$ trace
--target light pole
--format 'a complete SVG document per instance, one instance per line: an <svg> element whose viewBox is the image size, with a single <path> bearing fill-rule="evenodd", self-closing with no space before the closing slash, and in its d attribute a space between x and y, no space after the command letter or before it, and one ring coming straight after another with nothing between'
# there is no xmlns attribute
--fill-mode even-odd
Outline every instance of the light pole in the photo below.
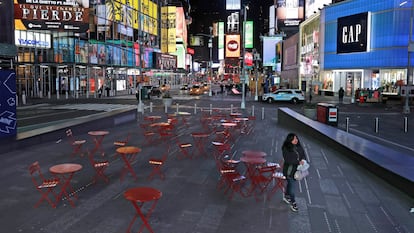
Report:
<svg viewBox="0 0 414 233"><path fill-rule="evenodd" d="M211 83L212 75L212 63L213 65L212 59L212 55L213 41L213 37L212 33L213 27L211 26L209 27L210 31L209 39L208 43L209 53L209 73L210 77L209 80L209 84L210 88L209 89L209 96L212 96L212 81Z"/></svg>
<svg viewBox="0 0 414 233"><path fill-rule="evenodd" d="M254 49L254 54L253 54L256 67L255 72L255 95L254 100L257 101L258 101L258 71L260 58L260 54L255 50Z"/></svg>
<svg viewBox="0 0 414 233"><path fill-rule="evenodd" d="M245 23L247 20L247 10L249 9L248 5L245 5L243 8L243 14L242 33L243 36L242 43L241 43L243 47L242 54L243 61L242 74L242 94L241 109L245 109L245 88L246 78L245 59L245 43L244 45L246 37L245 28Z"/></svg>
<svg viewBox="0 0 414 233"><path fill-rule="evenodd" d="M407 55L408 59L407 66L406 88L405 89L405 104L403 109L403 113L408 114L410 113L409 98L409 91L408 87L410 79L410 76L412 72L411 67L411 52L414 51L414 47L412 39L412 37L413 29L412 31L413 25L413 18L414 4L412 1L411 5L410 14L410 21L409 38L407 50ZM405 1L400 4L400 6L401 6L407 3L407 1Z"/></svg>

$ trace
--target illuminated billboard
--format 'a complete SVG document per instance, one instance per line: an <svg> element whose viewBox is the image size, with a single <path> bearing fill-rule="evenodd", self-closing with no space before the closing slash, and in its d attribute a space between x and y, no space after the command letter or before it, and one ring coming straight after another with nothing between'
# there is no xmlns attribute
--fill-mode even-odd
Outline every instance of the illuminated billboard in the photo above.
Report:
<svg viewBox="0 0 414 233"><path fill-rule="evenodd" d="M240 56L240 35L226 35L226 48L225 53L227 58L239 58Z"/></svg>
<svg viewBox="0 0 414 233"><path fill-rule="evenodd" d="M300 22L304 20L304 0L276 0L276 4L277 10L276 8L277 25L279 30L285 27L299 26Z"/></svg>
<svg viewBox="0 0 414 233"><path fill-rule="evenodd" d="M241 8L241 1L239 0L226 0L226 10L240 10Z"/></svg>
<svg viewBox="0 0 414 233"><path fill-rule="evenodd" d="M282 37L263 37L263 66L268 66L275 67L277 63L277 56L276 51L277 47L276 47L278 42L281 41L282 41Z"/></svg>
<svg viewBox="0 0 414 233"><path fill-rule="evenodd" d="M254 47L253 36L253 21L247 21L245 22L244 31L245 39L244 44L245 48L252 48Z"/></svg>
<svg viewBox="0 0 414 233"><path fill-rule="evenodd" d="M66 0L62 1L39 1L39 3L32 3L35 1L29 0L19 0L15 0L14 9L15 29L20 30L48 30L63 31L86 32L89 28L89 0L75 1Z"/></svg>

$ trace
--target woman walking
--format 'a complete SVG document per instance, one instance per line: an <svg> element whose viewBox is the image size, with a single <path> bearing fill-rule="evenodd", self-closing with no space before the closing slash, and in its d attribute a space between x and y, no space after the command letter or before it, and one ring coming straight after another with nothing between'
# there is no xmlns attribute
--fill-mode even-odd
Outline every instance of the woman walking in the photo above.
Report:
<svg viewBox="0 0 414 233"><path fill-rule="evenodd" d="M294 175L296 171L299 164L303 164L306 157L303 149L296 134L292 133L289 133L286 138L282 146L282 150L284 161L283 170L283 174L286 178L287 182L287 187L286 187L283 199L287 204L290 204L291 211L297 212L298 208L295 199L295 190L296 180L294 179Z"/></svg>

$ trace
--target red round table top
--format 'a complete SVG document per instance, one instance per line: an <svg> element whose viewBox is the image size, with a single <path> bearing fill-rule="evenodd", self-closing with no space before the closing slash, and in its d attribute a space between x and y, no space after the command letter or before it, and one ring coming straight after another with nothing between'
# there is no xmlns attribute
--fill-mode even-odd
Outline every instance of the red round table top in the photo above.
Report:
<svg viewBox="0 0 414 233"><path fill-rule="evenodd" d="M132 201L145 202L150 201L157 200L162 196L162 192L157 189L150 187L134 187L136 188L131 188L126 191L125 190L124 197L128 200Z"/></svg>
<svg viewBox="0 0 414 233"><path fill-rule="evenodd" d="M258 151L246 150L247 151L242 151L242 155L246 157L263 157L267 156L267 153L266 153L262 151Z"/></svg>
<svg viewBox="0 0 414 233"><path fill-rule="evenodd" d="M107 131L89 131L88 134L92 136L103 136L109 134L109 132Z"/></svg>
<svg viewBox="0 0 414 233"><path fill-rule="evenodd" d="M82 165L78 164L70 163L63 163L65 164L61 164L55 165L49 168L49 171L52 173L59 174L63 174L76 172L82 169Z"/></svg>
<svg viewBox="0 0 414 233"><path fill-rule="evenodd" d="M132 146L127 146L123 147L120 147L116 149L116 152L123 154L127 154L138 153L142 150L140 148Z"/></svg>
<svg viewBox="0 0 414 233"><path fill-rule="evenodd" d="M232 127L237 126L237 123L229 122L226 122L222 123L222 126L227 127Z"/></svg>
<svg viewBox="0 0 414 233"><path fill-rule="evenodd" d="M245 156L240 158L240 161L247 163L254 164L262 164L266 162L266 161L267 160L262 157L247 157Z"/></svg>
<svg viewBox="0 0 414 233"><path fill-rule="evenodd" d="M208 137L210 135L207 133L192 133L190 134L194 137L202 137L200 138L204 137Z"/></svg>
<svg viewBox="0 0 414 233"><path fill-rule="evenodd" d="M149 119L154 119L152 120L157 119L161 119L161 116L157 115L150 115L152 116L147 116L144 118Z"/></svg>
<svg viewBox="0 0 414 233"><path fill-rule="evenodd" d="M154 123L149 126L151 127L162 127L172 125L170 123L166 122L156 122L158 123Z"/></svg>

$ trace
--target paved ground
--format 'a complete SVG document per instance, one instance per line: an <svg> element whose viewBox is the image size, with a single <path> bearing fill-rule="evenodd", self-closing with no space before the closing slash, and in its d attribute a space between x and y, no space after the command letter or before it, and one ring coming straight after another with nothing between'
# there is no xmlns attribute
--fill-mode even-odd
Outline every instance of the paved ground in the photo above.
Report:
<svg viewBox="0 0 414 233"><path fill-rule="evenodd" d="M175 233L266 232L347 232L351 233L358 232L414 232L413 214L408 211L414 204L414 200L350 160L345 155L326 147L323 142L297 132L300 136L311 164L310 176L298 183L297 194L299 213L293 213L281 199L281 193L277 192L269 201L266 195L257 201L252 197L246 198L236 195L231 201L217 186L219 175L211 156L213 149L210 143L206 143L208 156L181 160L177 159L178 150L175 146L165 165L166 180L146 180L150 170L148 159L154 156L159 156L165 149L168 142L162 141L153 146L147 146L138 124L143 121L141 116L137 121L122 125L116 128L101 127L111 133L103 141L107 159L111 162L106 172L110 177L109 185L104 183L90 184L93 171L86 157L70 157L70 147L64 138L20 150L12 151L1 154L3 161L0 165L1 185L3 189L0 195L1 226L4 232L125 232L134 212L132 205L123 198L123 192L130 187L143 186L151 186L162 191L163 195L149 221L155 232ZM38 208L32 208L41 195L33 188L27 168L32 161L39 161L43 171L47 174L50 166L60 163L72 162L82 164L84 168L73 177L73 185L79 198L76 202L76 207L72 208L67 201L62 201L55 210L45 203ZM262 120L256 108L257 118L253 132L249 135L239 135L233 145L232 151L236 159L240 157L241 151L248 149L261 150L267 153L267 161L281 161L280 147L285 137L290 130L277 123L277 113L273 107L263 108L265 118ZM133 167L139 177L136 182L129 175L120 183L120 171L124 163L115 155L114 140L125 137L129 131L133 133L129 144L141 147L142 151ZM175 130L181 141L192 142L189 133L203 131L199 121L201 113L191 115L189 127L180 126ZM215 108L227 108L240 105L236 98L221 99L217 98L207 102L197 102L199 106L209 107L209 102L213 103ZM90 149L93 145L88 134L75 135L88 140L86 147ZM154 108L153 114L165 115L162 108ZM348 105L340 107L343 111L352 107ZM187 105L192 106L195 100L190 100ZM239 164L242 173L245 165ZM252 103L248 102L248 110L250 110ZM244 114L248 116L251 112L246 110ZM137 230L139 226L135 225L133 229Z"/></svg>

